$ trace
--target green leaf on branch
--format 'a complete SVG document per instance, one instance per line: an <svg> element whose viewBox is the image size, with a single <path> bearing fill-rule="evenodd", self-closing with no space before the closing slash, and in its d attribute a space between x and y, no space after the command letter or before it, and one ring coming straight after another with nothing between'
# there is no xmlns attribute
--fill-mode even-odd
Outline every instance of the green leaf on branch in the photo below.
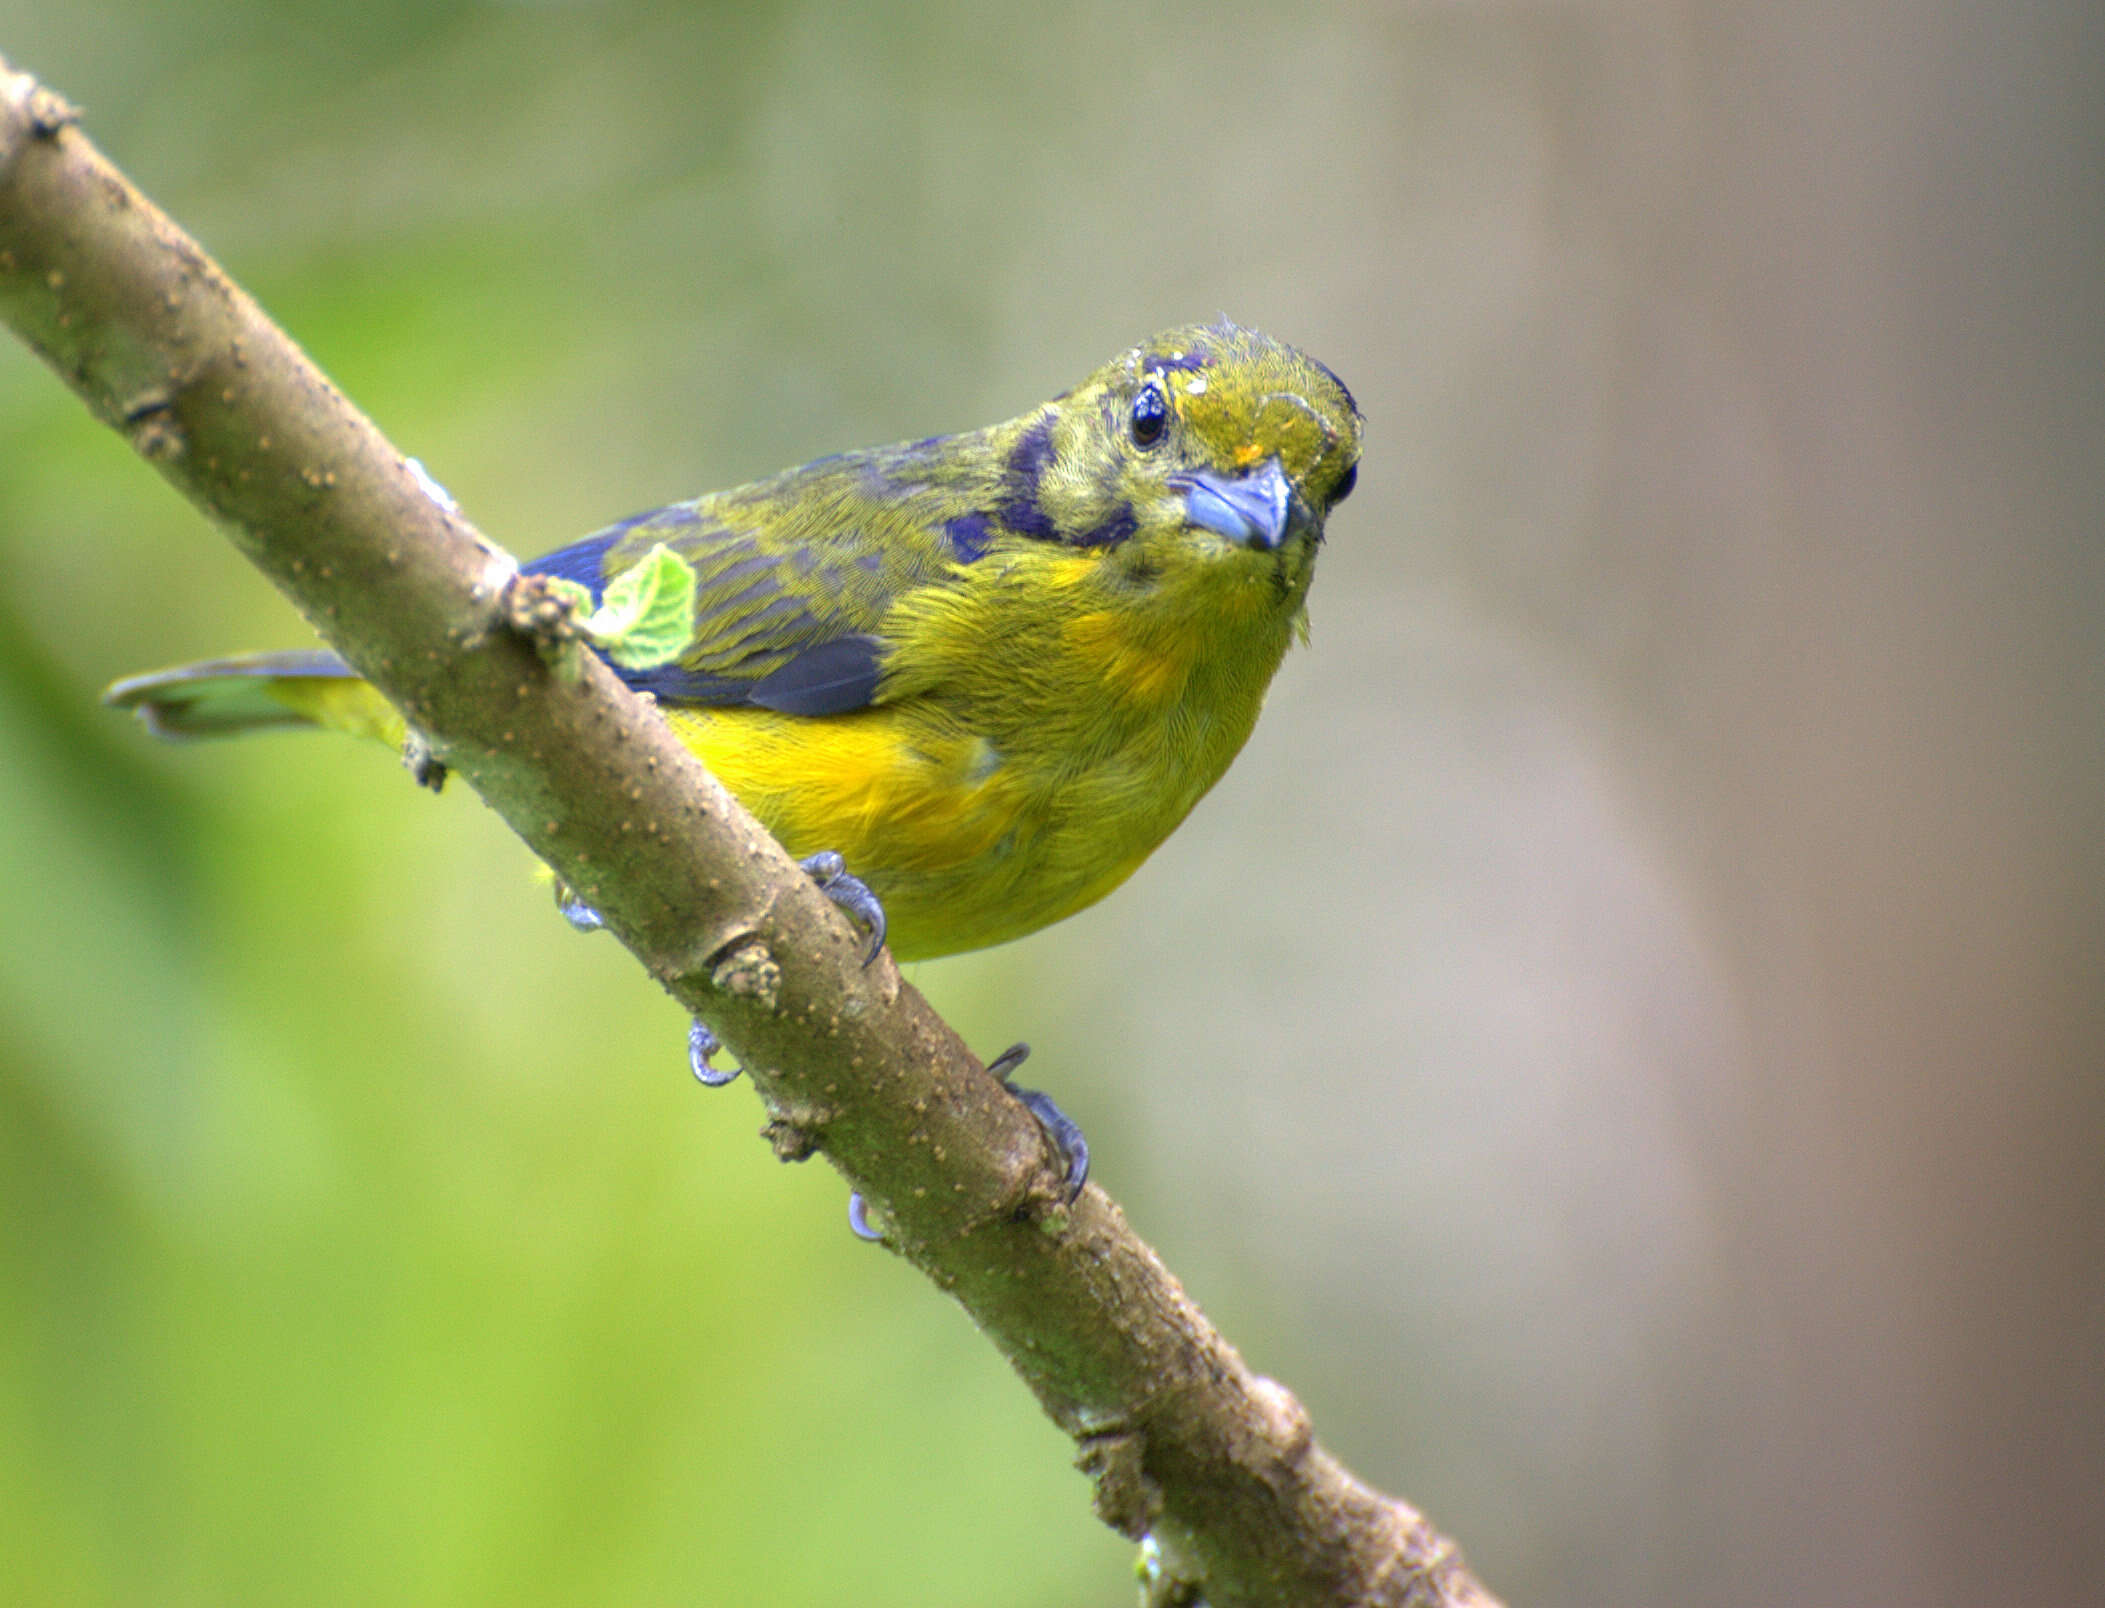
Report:
<svg viewBox="0 0 2105 1608"><path fill-rule="evenodd" d="M633 670L649 669L675 661L693 640L697 578L691 565L661 542L634 564L607 582L596 610L588 587L557 577L543 577L548 589L568 599L578 611L576 630L619 667Z"/></svg>

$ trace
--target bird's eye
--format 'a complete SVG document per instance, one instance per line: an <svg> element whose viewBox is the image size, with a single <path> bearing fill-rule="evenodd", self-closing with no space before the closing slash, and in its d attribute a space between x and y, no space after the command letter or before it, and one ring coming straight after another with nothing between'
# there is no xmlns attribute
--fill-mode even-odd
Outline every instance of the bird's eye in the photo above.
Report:
<svg viewBox="0 0 2105 1608"><path fill-rule="evenodd" d="M1356 487L1357 477L1357 462L1348 467L1336 484L1330 494L1330 503L1333 507L1347 498Z"/></svg>
<svg viewBox="0 0 2105 1608"><path fill-rule="evenodd" d="M1134 442L1143 449L1150 448L1160 441L1167 427L1168 409L1164 396L1157 386L1150 384L1142 389L1134 401L1131 417L1131 431Z"/></svg>

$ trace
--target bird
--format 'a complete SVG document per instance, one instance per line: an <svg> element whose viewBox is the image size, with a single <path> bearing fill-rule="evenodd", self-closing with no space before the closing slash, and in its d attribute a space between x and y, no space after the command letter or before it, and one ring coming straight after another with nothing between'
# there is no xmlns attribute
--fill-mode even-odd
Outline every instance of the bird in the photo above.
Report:
<svg viewBox="0 0 2105 1608"><path fill-rule="evenodd" d="M1014 941L1091 905L1125 881L1187 816L1245 745L1288 646L1307 637L1307 599L1328 516L1356 486L1363 420L1353 395L1329 367L1282 342L1226 320L1163 331L1112 358L1074 387L1002 424L821 458L775 476L630 516L522 567L601 591L661 543L694 568L694 634L674 661L616 673L655 702L674 732L777 839L907 961ZM402 717L335 655L309 651L227 657L123 679L104 695L166 737L202 736L305 723L403 743Z"/></svg>

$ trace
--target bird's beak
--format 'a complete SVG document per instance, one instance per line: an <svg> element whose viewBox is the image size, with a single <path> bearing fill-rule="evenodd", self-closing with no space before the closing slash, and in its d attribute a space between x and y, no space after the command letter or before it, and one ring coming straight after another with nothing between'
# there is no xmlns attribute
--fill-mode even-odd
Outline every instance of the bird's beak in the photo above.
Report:
<svg viewBox="0 0 2105 1608"><path fill-rule="evenodd" d="M1185 494L1189 522L1258 551L1276 550L1287 537L1310 524L1308 508L1294 493L1276 456L1254 470L1236 477L1202 469L1178 478L1177 485Z"/></svg>

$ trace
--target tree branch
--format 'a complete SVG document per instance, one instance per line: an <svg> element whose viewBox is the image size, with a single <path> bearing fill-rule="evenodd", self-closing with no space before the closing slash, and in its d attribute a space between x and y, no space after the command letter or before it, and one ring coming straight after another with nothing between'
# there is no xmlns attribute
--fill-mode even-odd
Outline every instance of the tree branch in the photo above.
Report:
<svg viewBox="0 0 2105 1608"><path fill-rule="evenodd" d="M1098 1188L1060 1205L1060 1166L1038 1127L890 964L858 965L860 938L764 831L593 655L561 640L546 593L451 509L241 290L92 146L61 99L0 61L0 314L96 412L211 517L544 860L592 904L653 977L718 1031L763 1096L777 1153L791 1160L821 1151L871 1204L894 1246L965 1307L1077 1445L1104 1521L1159 1548L1151 1602L1488 1604L1455 1549L1410 1507L1365 1487L1315 1444L1305 1412L1285 1388L1251 1373Z"/></svg>

